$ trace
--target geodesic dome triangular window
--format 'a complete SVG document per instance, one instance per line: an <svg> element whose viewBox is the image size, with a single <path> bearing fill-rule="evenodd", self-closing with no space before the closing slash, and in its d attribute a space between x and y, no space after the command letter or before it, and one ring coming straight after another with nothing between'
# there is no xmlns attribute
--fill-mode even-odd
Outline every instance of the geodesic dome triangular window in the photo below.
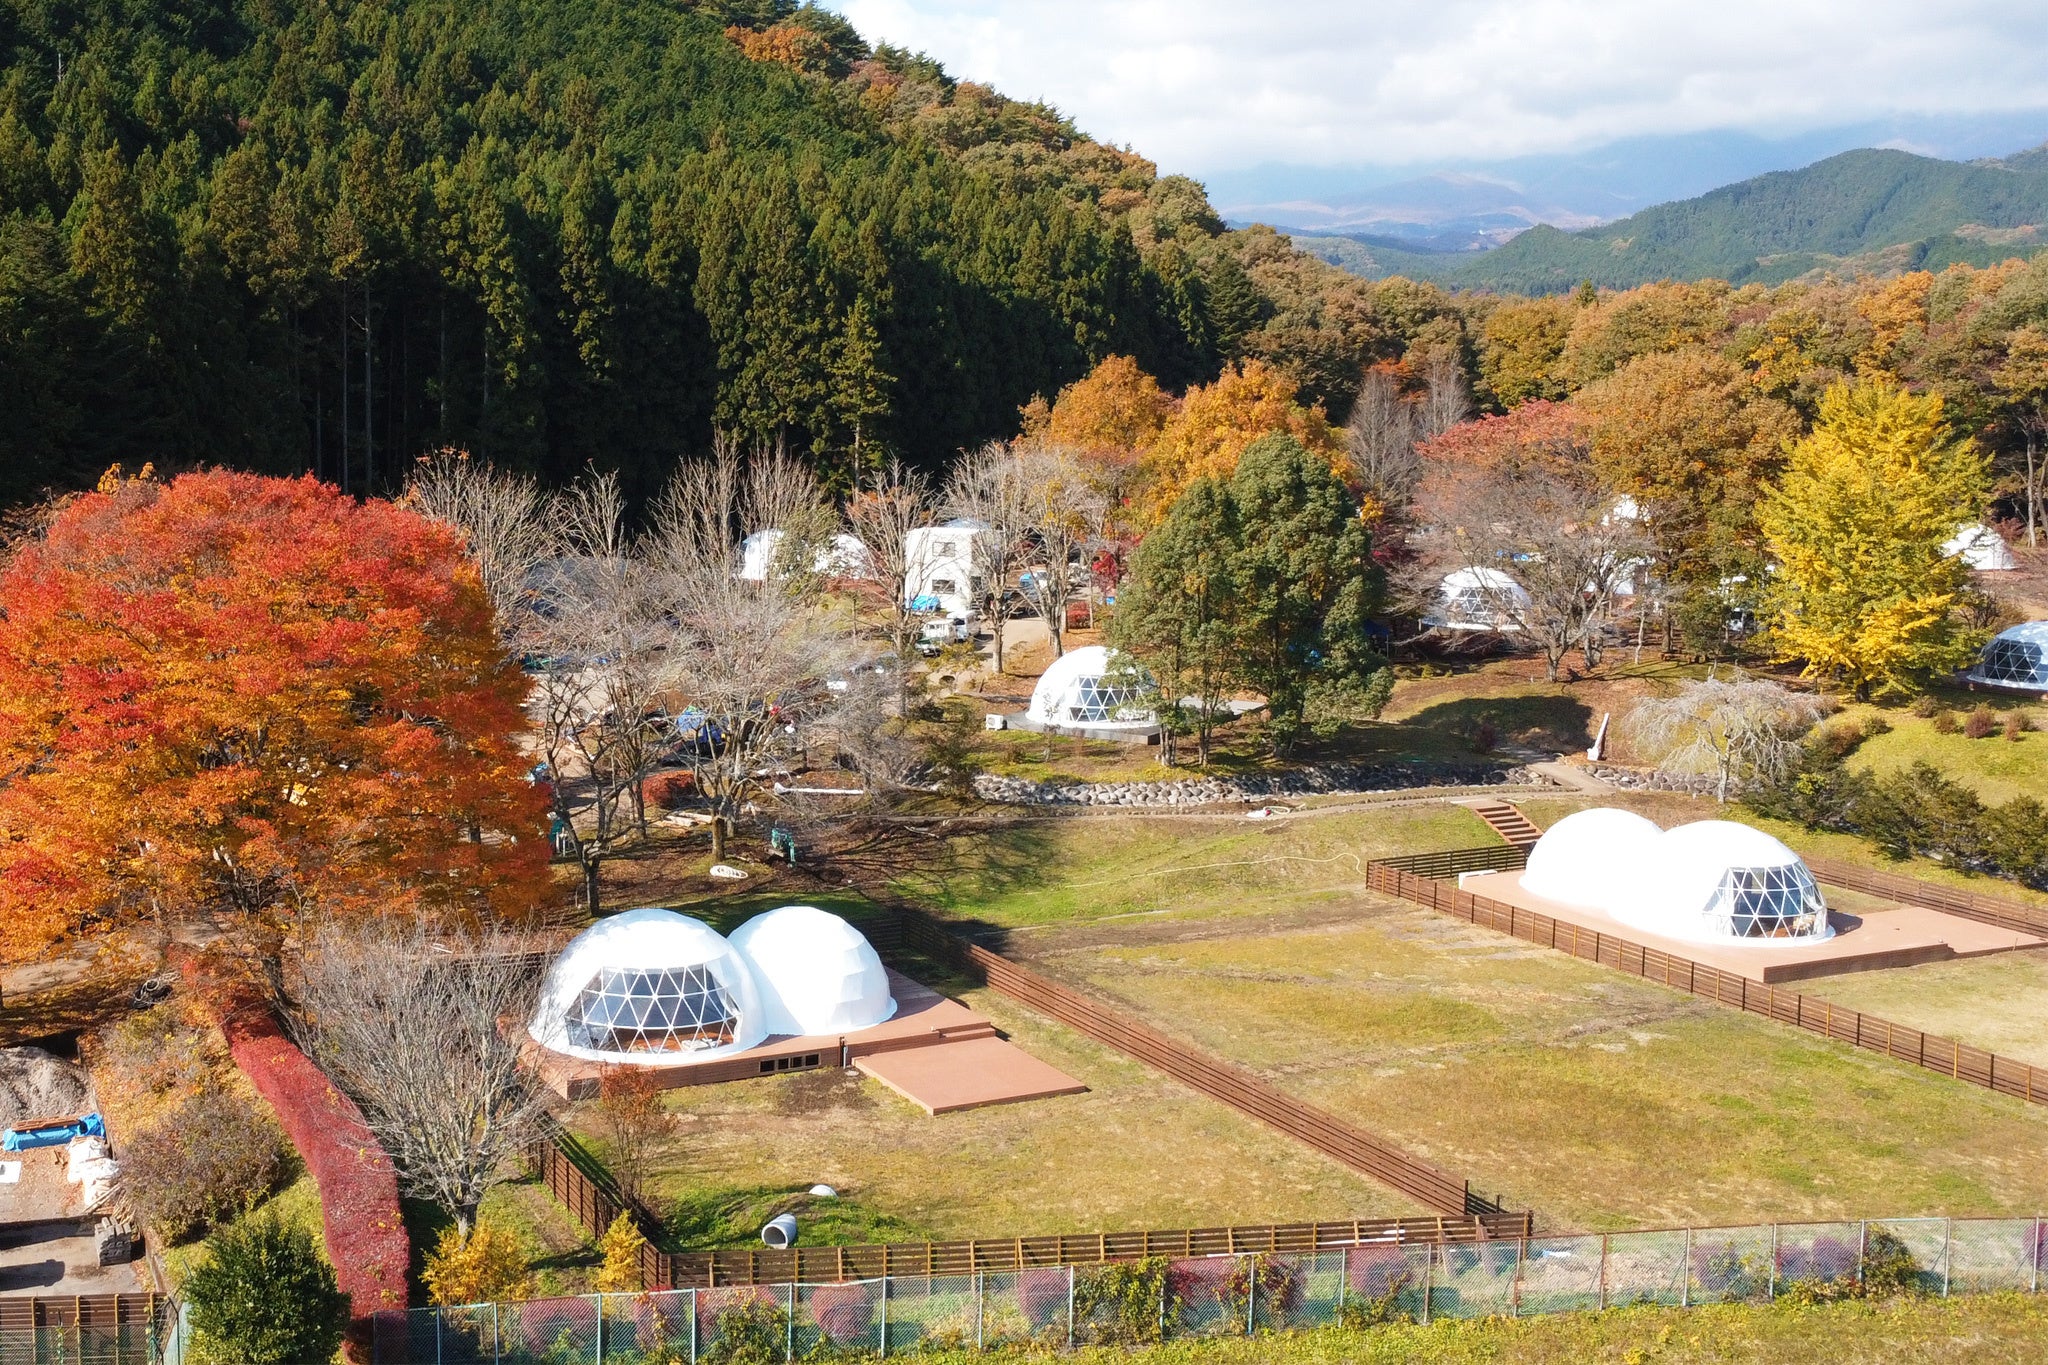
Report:
<svg viewBox="0 0 2048 1365"><path fill-rule="evenodd" d="M1986 644L1977 663L1966 676L1972 680L1995 686L2048 692L2048 622L2029 622L2006 630Z"/></svg>
<svg viewBox="0 0 2048 1365"><path fill-rule="evenodd" d="M1816 931L1817 923L1825 920L1826 909L1812 876L1803 864L1728 869L1708 913L1708 919L1726 918L1730 934L1747 938L1772 938L1810 936Z"/></svg>
<svg viewBox="0 0 2048 1365"><path fill-rule="evenodd" d="M733 1000L705 966L678 969L602 968L581 991L566 1015L568 1039L577 1046L615 1052L684 1052L732 1043L738 1012Z"/></svg>
<svg viewBox="0 0 2048 1365"><path fill-rule="evenodd" d="M699 921L664 909L633 910L601 921L570 941L549 970L529 1031L541 1045L585 1060L653 1064L693 1062L738 1052L762 1042L768 1032L759 990L749 964L723 936Z"/></svg>
<svg viewBox="0 0 2048 1365"><path fill-rule="evenodd" d="M1134 683L1123 683L1110 678L1098 676L1084 676L1076 680L1067 709L1068 718L1076 722L1096 723L1123 718L1118 713L1127 708L1141 704L1144 690Z"/></svg>

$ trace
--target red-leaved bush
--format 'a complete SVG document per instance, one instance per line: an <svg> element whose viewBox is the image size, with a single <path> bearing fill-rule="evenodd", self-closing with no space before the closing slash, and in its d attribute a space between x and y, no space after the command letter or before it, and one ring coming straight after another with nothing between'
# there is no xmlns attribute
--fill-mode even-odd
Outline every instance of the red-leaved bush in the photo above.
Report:
<svg viewBox="0 0 2048 1365"><path fill-rule="evenodd" d="M183 965L186 979L200 988L214 1008L235 1064L269 1104L319 1187L325 1242L340 1287L349 1297L357 1335L376 1311L406 1308L410 1246L400 1213L395 1168L385 1151L367 1129L356 1106L288 1039L270 1007L250 993L220 984L189 958Z"/></svg>

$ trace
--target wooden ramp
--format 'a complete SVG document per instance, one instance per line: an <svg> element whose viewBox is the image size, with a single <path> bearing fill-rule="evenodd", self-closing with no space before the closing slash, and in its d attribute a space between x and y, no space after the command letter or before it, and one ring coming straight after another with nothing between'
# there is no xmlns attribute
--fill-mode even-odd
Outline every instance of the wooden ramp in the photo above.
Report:
<svg viewBox="0 0 2048 1365"><path fill-rule="evenodd" d="M1469 808L1510 844L1525 848L1532 847L1540 838L1543 831L1510 802L1494 800L1482 800L1469 803Z"/></svg>
<svg viewBox="0 0 2048 1365"><path fill-rule="evenodd" d="M854 1059L854 1066L933 1115L1007 1103L1086 1092L1086 1086L991 1033L951 1039L934 1045L862 1055Z"/></svg>

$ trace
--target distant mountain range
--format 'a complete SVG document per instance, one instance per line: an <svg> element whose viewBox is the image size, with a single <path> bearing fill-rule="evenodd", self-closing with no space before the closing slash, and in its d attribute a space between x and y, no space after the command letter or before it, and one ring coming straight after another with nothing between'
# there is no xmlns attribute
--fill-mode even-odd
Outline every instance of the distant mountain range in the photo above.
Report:
<svg viewBox="0 0 2048 1365"><path fill-rule="evenodd" d="M2002 158L1963 163L1879 148L1844 152L1800 169L1761 175L1597 226L1551 226L1515 187L1472 177L1437 176L1381 188L1326 209L1322 216L1348 219L1333 233L1318 223L1287 224L1298 247L1368 278L1399 274L1450 285L1531 293L1566 291L1584 280L1619 289L1666 278L1780 282L1818 271L1887 272L1967 263L1984 264L2048 247L2048 145Z"/></svg>

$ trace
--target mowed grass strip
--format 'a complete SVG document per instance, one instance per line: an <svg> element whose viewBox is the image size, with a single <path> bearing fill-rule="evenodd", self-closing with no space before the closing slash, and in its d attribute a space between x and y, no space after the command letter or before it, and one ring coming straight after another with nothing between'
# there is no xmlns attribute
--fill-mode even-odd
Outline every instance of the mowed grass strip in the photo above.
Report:
<svg viewBox="0 0 2048 1365"><path fill-rule="evenodd" d="M1486 825L1463 806L1432 803L1390 809L1261 821L1232 816L1081 816L1023 819L1005 829L977 829L950 839L930 869L903 876L893 890L943 913L974 922L1008 928L1135 914L1209 915L1322 903L1364 884L1366 862L1389 854L1501 842Z"/></svg>
<svg viewBox="0 0 2048 1365"><path fill-rule="evenodd" d="M963 996L1022 1048L1091 1086L1088 1093L932 1117L873 1081L833 1069L668 1092L679 1127L660 1160L651 1191L656 1208L675 1209L679 1241L700 1247L756 1242L754 1216L797 1207L807 1244L984 1237L1252 1224L1423 1213L1403 1196L1127 1058L987 992L976 989ZM860 1207L850 1218L799 1198L800 1192L822 1181ZM571 1124L587 1128L580 1110Z"/></svg>
<svg viewBox="0 0 2048 1365"><path fill-rule="evenodd" d="M1359 1331L1333 1330L1182 1341L1154 1347L1093 1347L1058 1357L1066 1365L1510 1365L1584 1365L1589 1362L1671 1365L2013 1365L2040 1360L2048 1328L2048 1296L2003 1295L1945 1300L1905 1299L1883 1304L1849 1303L1816 1308L1716 1305L1685 1310L1632 1308L1517 1319L1498 1318L1394 1325ZM1045 1355L1022 1352L921 1351L918 1358L933 1365L1043 1360Z"/></svg>

